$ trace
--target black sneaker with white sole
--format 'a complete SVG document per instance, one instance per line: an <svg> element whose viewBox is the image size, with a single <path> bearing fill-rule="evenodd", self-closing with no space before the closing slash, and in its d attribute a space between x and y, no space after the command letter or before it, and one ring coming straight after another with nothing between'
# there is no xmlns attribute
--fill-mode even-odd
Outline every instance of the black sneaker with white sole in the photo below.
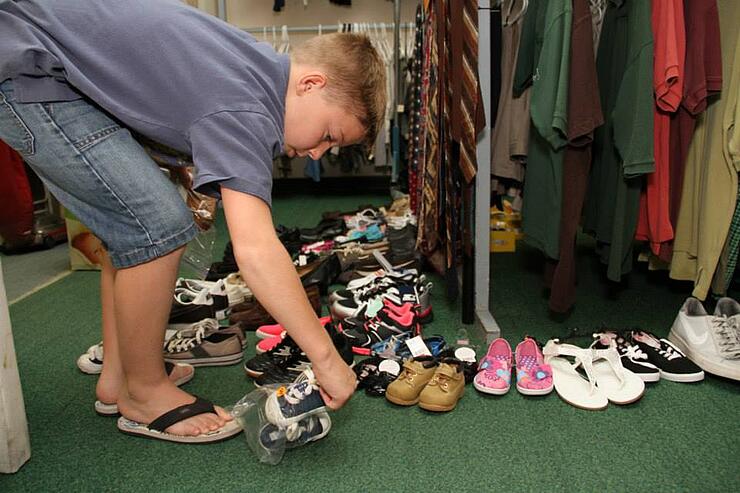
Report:
<svg viewBox="0 0 740 493"><path fill-rule="evenodd" d="M253 378L258 378L266 371L273 371L277 367L281 367L287 364L292 359L301 353L300 348L290 336L286 335L280 343L272 349L261 354L257 355L245 362L244 369L247 375Z"/></svg>
<svg viewBox="0 0 740 493"><path fill-rule="evenodd" d="M656 382L660 380L661 372L655 365L649 362L648 355L636 344L631 339L622 334L611 331L606 331L594 334L595 341L591 347L595 349L608 349L612 340L614 342L619 353L623 367L634 373L645 382Z"/></svg>
<svg viewBox="0 0 740 493"><path fill-rule="evenodd" d="M675 345L666 339L656 337L655 335L641 331L631 331L631 338L638 348L648 355L648 362L658 367L662 379L678 382L687 383L700 381L704 379L704 372L678 349Z"/></svg>
<svg viewBox="0 0 740 493"><path fill-rule="evenodd" d="M306 370L311 368L311 364L308 358L304 352L299 349L291 354L288 358L282 359L275 359L269 364L262 366L262 374L255 379L255 385L259 387L272 384L280 384L293 381L302 373ZM352 349L347 340L342 334L335 332L330 333L335 348L346 364L353 366L354 360Z"/></svg>

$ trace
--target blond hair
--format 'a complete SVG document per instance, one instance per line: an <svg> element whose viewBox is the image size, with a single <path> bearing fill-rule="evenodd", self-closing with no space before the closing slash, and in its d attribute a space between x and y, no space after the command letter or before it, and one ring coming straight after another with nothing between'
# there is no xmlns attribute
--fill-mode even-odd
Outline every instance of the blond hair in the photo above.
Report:
<svg viewBox="0 0 740 493"><path fill-rule="evenodd" d="M325 72L327 79L327 94L357 118L366 130L363 142L367 147L373 146L378 133L384 122L387 97L385 64L367 36L354 33L335 33L311 38L293 50L291 57L293 62L304 65L316 66Z"/></svg>

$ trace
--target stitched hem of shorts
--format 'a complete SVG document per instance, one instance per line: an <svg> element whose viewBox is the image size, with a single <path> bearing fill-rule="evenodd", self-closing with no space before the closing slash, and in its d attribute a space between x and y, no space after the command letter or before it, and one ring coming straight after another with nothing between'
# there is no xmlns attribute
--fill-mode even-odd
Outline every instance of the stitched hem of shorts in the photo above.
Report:
<svg viewBox="0 0 740 493"><path fill-rule="evenodd" d="M119 269L136 266L161 257L169 253L186 244L198 234L198 227L193 221L186 229L174 235L147 246L123 252L117 252L113 251L109 252L109 256L114 267Z"/></svg>

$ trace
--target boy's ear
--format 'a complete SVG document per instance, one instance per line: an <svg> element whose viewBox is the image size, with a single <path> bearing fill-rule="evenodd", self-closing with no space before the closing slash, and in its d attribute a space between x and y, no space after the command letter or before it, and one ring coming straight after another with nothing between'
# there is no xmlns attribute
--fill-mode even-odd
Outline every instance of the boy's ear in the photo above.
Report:
<svg viewBox="0 0 740 493"><path fill-rule="evenodd" d="M324 73L317 71L305 72L299 79L297 85L297 94L300 96L321 89L326 86L327 78Z"/></svg>

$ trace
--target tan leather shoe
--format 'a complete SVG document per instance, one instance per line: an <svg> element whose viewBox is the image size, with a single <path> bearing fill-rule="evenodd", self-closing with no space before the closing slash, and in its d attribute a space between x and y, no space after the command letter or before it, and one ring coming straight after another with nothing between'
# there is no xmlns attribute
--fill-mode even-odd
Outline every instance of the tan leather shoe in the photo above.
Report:
<svg viewBox="0 0 740 493"><path fill-rule="evenodd" d="M464 368L462 362L454 358L446 358L440 363L431 379L419 396L418 405L424 410L438 412L444 412L453 410L464 392L465 381L464 374Z"/></svg>
<svg viewBox="0 0 740 493"><path fill-rule="evenodd" d="M422 357L404 362L402 371L397 379L389 385L385 394L388 401L398 405L409 406L416 404L419 400L419 395L427 384L432 378L437 367L437 363L435 359L431 357Z"/></svg>

